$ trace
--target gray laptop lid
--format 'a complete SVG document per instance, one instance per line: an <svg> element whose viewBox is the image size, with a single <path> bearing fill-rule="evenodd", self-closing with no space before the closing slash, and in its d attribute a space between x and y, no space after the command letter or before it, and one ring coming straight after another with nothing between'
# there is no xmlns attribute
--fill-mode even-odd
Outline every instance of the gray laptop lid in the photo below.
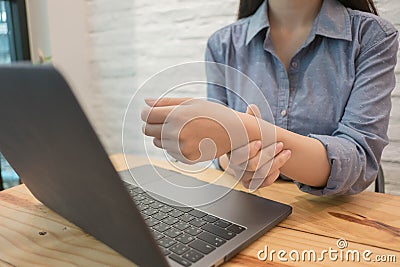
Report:
<svg viewBox="0 0 400 267"><path fill-rule="evenodd" d="M102 146L66 82L60 74L51 66L11 65L0 67L0 113L2 117L0 124L0 150L15 169L19 176L38 200L97 238L140 266L168 266L151 234L131 198L128 194Z"/></svg>

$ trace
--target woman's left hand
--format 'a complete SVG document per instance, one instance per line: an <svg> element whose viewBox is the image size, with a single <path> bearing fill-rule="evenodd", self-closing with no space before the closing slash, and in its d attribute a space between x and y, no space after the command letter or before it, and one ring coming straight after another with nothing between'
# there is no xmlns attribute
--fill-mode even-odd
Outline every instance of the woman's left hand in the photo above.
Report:
<svg viewBox="0 0 400 267"><path fill-rule="evenodd" d="M283 143L278 143L266 147L258 151L255 156L243 162L230 163L229 166L234 172L236 178L241 179L243 186L250 190L254 190L272 185L278 178L280 174L280 170L291 157L291 150L284 150ZM237 153L237 158L241 158L240 154L248 154L250 149L250 153L254 155L254 150L258 148L258 147L254 142L249 144L247 148L243 147L235 150L231 153ZM254 148L248 148L254 146Z"/></svg>
<svg viewBox="0 0 400 267"><path fill-rule="evenodd" d="M291 157L291 150L284 150L284 144L280 142L272 144L263 148L262 142L258 140L236 149L229 153L228 152L229 166L233 171L236 178L241 179L243 186L251 190L255 190L259 188L266 187L274 183L280 174L280 170ZM255 105L250 105L248 108L246 113L261 119L261 114L259 108Z"/></svg>
<svg viewBox="0 0 400 267"><path fill-rule="evenodd" d="M237 112L220 104L204 100L181 98L165 98L158 100L145 100L149 107L145 108L142 112L141 117L144 122L143 131L145 135L154 137L153 142L157 147L165 149L171 156L184 163L191 164L214 159L236 148L244 145L249 142L247 132L242 120L242 113Z"/></svg>

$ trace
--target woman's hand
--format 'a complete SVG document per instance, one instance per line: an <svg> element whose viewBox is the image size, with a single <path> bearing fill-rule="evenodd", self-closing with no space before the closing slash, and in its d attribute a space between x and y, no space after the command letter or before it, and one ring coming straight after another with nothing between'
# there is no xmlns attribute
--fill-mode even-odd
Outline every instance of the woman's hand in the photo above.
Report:
<svg viewBox="0 0 400 267"><path fill-rule="evenodd" d="M157 147L165 149L170 155L184 163L192 164L213 159L227 153L233 149L245 145L249 140L246 129L242 120L242 114L224 106L216 103L203 100L191 99L171 99L166 98L158 100L145 100L149 107L143 110L141 116L145 124L142 131L149 136L154 137L153 142Z"/></svg>
<svg viewBox="0 0 400 267"><path fill-rule="evenodd" d="M229 168L233 170L235 177L241 179L243 185L250 190L256 190L256 189L268 186L274 183L280 174L280 170L291 157L291 150L284 150L284 144L280 142L262 148L262 141L253 141L244 146L234 150L227 154L229 159ZM261 118L260 111L256 105L250 105L247 110L247 113L256 117Z"/></svg>

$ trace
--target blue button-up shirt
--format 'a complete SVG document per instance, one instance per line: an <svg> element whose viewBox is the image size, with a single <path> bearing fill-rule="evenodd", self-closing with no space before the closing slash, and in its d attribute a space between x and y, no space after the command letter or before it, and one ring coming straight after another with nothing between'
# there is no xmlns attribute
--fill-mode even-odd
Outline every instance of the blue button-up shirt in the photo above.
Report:
<svg viewBox="0 0 400 267"><path fill-rule="evenodd" d="M240 20L219 30L209 38L206 53L206 61L221 63L239 70L250 77L260 89L269 103L276 126L317 139L325 146L331 167L331 172L326 188L315 188L296 182L301 190L316 195L337 195L358 193L366 189L376 178L383 149L388 143L387 132L391 107L391 93L395 86L395 78L394 69L396 64L398 47L398 33L393 25L379 17L368 13L347 9L338 0L324 0L319 14L314 23L309 37L292 59L288 72L276 54L270 35L270 26L268 16L268 0L266 0L254 15ZM246 102L263 106L265 101L254 93L251 88L237 84L228 90L209 83L208 88L208 99L217 100L236 110L243 112L246 110ZM208 80L213 78L208 70Z"/></svg>

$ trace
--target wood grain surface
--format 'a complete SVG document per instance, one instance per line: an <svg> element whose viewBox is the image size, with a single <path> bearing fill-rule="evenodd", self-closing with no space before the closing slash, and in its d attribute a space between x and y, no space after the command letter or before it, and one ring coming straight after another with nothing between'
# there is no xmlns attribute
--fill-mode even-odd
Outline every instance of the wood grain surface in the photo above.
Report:
<svg viewBox="0 0 400 267"><path fill-rule="evenodd" d="M330 266L334 265L357 266L377 266L376 256L395 256L397 262L380 263L379 266L397 266L400 259L400 197L366 192L356 196L329 198L316 197L300 192L294 184L289 182L278 182L270 187L256 191L257 195L291 205L294 213L287 219L228 262L224 266L234 267L241 266ZM33 197L23 184L0 193L0 266L136 266L116 252L44 206ZM336 244L339 239L347 240L347 247L342 251L357 250L362 254L366 249L371 251L370 262L366 262L361 258L360 262L341 260L332 261L326 254L323 261L291 261L286 253L287 263L278 259L275 252L273 260L260 261L257 257L258 253L267 247L269 252L282 250L290 253L293 249L301 252L314 250L319 258L322 251L332 249L340 251ZM119 171L149 163L148 160L131 156L115 155L111 157L115 167ZM210 169L201 174L192 175L202 180L211 181L220 178L218 183L225 184L234 179L228 175L221 176L221 172ZM171 169L171 165L163 161L153 161L151 163ZM245 190L242 186L238 185L236 189Z"/></svg>

